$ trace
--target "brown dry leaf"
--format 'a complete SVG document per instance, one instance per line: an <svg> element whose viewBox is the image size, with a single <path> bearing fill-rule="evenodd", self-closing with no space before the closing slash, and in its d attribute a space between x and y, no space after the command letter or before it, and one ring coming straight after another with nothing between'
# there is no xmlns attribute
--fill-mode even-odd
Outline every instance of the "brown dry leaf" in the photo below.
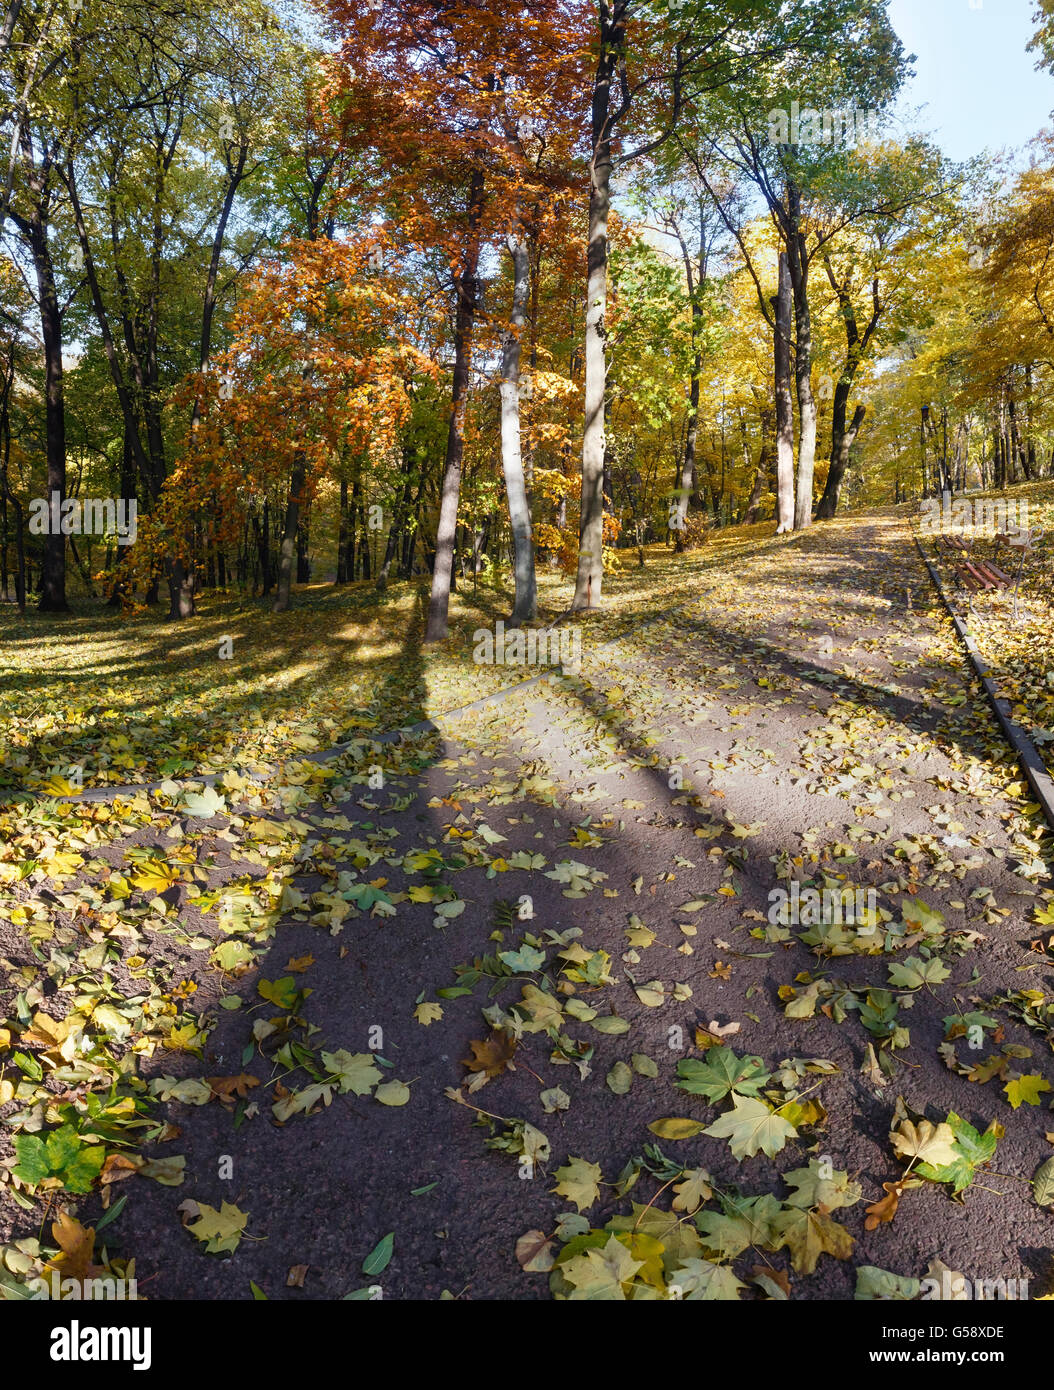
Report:
<svg viewBox="0 0 1054 1390"><path fill-rule="evenodd" d="M206 1083L212 1091L214 1096L227 1106L232 1106L237 1098L246 1098L250 1089L259 1085L259 1079L246 1072L238 1075L226 1077L213 1077L205 1078Z"/></svg>
<svg viewBox="0 0 1054 1390"><path fill-rule="evenodd" d="M713 969L709 973L711 978L718 978L726 981L731 979L732 973L732 966L719 960L715 960Z"/></svg>
<svg viewBox="0 0 1054 1390"><path fill-rule="evenodd" d="M291 958L286 965L285 970L290 973L303 973L315 963L315 958L310 954L295 958Z"/></svg>
<svg viewBox="0 0 1054 1390"><path fill-rule="evenodd" d="M101 1183L111 1183L123 1180L136 1174L141 1166L143 1160L112 1152L106 1159L100 1174Z"/></svg>
<svg viewBox="0 0 1054 1390"><path fill-rule="evenodd" d="M286 1282L286 1287L303 1288L305 1279L309 1266L305 1264L293 1265L289 1270Z"/></svg>
<svg viewBox="0 0 1054 1390"><path fill-rule="evenodd" d="M471 1040L469 1045L473 1053L471 1058L462 1059L464 1065L472 1072L485 1072L488 1077L495 1077L502 1073L511 1061L516 1051L516 1040L504 1032L495 1030L485 1041Z"/></svg>
<svg viewBox="0 0 1054 1390"><path fill-rule="evenodd" d="M870 1231L874 1230L881 1224L892 1222L898 1210L900 1200L905 1189L901 1183L894 1182L882 1184L887 1196L874 1203L866 1208L865 1230Z"/></svg>

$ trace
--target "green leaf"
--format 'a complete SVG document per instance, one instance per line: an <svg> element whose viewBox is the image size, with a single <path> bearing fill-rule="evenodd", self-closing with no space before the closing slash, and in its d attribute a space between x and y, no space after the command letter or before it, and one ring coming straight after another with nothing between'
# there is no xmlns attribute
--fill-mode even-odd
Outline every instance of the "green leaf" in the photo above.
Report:
<svg viewBox="0 0 1054 1390"><path fill-rule="evenodd" d="M898 1275L873 1266L864 1266L857 1267L854 1299L858 1301L910 1301L917 1297L921 1289L920 1281L916 1278Z"/></svg>
<svg viewBox="0 0 1054 1390"><path fill-rule="evenodd" d="M19 1135L14 1138L13 1143L18 1161L12 1170L19 1179L34 1187L52 1175L44 1140L37 1135Z"/></svg>
<svg viewBox="0 0 1054 1390"><path fill-rule="evenodd" d="M351 1092L356 1095L364 1095L383 1079L383 1074L376 1065L374 1056L369 1053L350 1054L344 1049L340 1049L335 1052L321 1052L321 1059L329 1076L338 1078L340 1094Z"/></svg>
<svg viewBox="0 0 1054 1390"><path fill-rule="evenodd" d="M362 1265L362 1273L368 1277L373 1277L382 1273L388 1266L392 1258L394 1245L394 1231L384 1236L365 1259Z"/></svg>
<svg viewBox="0 0 1054 1390"><path fill-rule="evenodd" d="M669 1140L682 1140L691 1138L703 1131L704 1123L687 1118L677 1117L668 1117L650 1123L647 1128L659 1137Z"/></svg>
<svg viewBox="0 0 1054 1390"><path fill-rule="evenodd" d="M952 1184L952 1196L957 1196L973 1182L977 1169L992 1160L996 1152L998 1140L992 1126L982 1134L953 1112L948 1115L947 1124L954 1133L953 1160L938 1167L922 1162L914 1170L918 1175L935 1182Z"/></svg>
<svg viewBox="0 0 1054 1390"><path fill-rule="evenodd" d="M849 1258L854 1242L850 1232L827 1215L798 1208L785 1208L775 1219L773 1225L780 1245L790 1248L793 1267L799 1274L812 1274L821 1254L827 1253L841 1260Z"/></svg>
<svg viewBox="0 0 1054 1390"><path fill-rule="evenodd" d="M927 960L912 956L889 966L889 984L891 988L917 989L927 985L938 985L948 978L952 972L935 956Z"/></svg>
<svg viewBox="0 0 1054 1390"><path fill-rule="evenodd" d="M707 1250L724 1259L733 1260L749 1247L774 1248L775 1235L773 1225L782 1208L780 1203L771 1193L751 1198L722 1197L722 1212L700 1211L695 1214L694 1221L703 1238Z"/></svg>
<svg viewBox="0 0 1054 1390"><path fill-rule="evenodd" d="M508 951L499 953L499 959L514 973L533 973L541 969L545 962L546 952L524 944L517 952Z"/></svg>
<svg viewBox="0 0 1054 1390"><path fill-rule="evenodd" d="M1016 1110L1023 1104L1039 1106L1041 1094L1051 1090L1050 1084L1036 1073L1015 1078L1007 1082L1003 1089L1012 1108Z"/></svg>
<svg viewBox="0 0 1054 1390"><path fill-rule="evenodd" d="M633 1259L628 1249L612 1234L603 1249L586 1249L560 1265L560 1274L575 1287L568 1300L581 1301L623 1301L626 1297L625 1289L645 1262Z"/></svg>
<svg viewBox="0 0 1054 1390"><path fill-rule="evenodd" d="M1038 1205L1045 1208L1054 1205L1054 1158L1050 1158L1039 1167L1033 1177L1032 1182L1034 1196Z"/></svg>
<svg viewBox="0 0 1054 1390"><path fill-rule="evenodd" d="M580 1213L592 1206L599 1197L599 1185L602 1174L600 1166L578 1157L569 1157L567 1164L555 1170L554 1175L558 1181L553 1191L573 1202Z"/></svg>
<svg viewBox="0 0 1054 1390"><path fill-rule="evenodd" d="M734 1093L755 1098L771 1076L759 1058L752 1056L739 1057L727 1046L709 1048L703 1061L689 1058L679 1061L677 1087L689 1093L707 1097L712 1102L717 1102Z"/></svg>
<svg viewBox="0 0 1054 1390"><path fill-rule="evenodd" d="M714 1137L728 1139L733 1156L739 1159L755 1156L759 1151L772 1158L784 1148L788 1139L796 1137L797 1131L794 1126L771 1110L763 1101L751 1098L736 1099L733 1110L721 1116L704 1132Z"/></svg>
<svg viewBox="0 0 1054 1390"><path fill-rule="evenodd" d="M295 1003L299 990L294 976L287 976L273 982L265 979L258 981L257 990L262 998L284 1009L291 1009Z"/></svg>
<svg viewBox="0 0 1054 1390"><path fill-rule="evenodd" d="M736 1276L733 1270L727 1266L717 1265L703 1259L691 1258L681 1262L669 1275L669 1289L678 1288L683 1301L738 1301L740 1290L746 1287Z"/></svg>
<svg viewBox="0 0 1054 1390"><path fill-rule="evenodd" d="M862 1194L860 1184L850 1181L846 1171L832 1171L830 1176L824 1176L825 1168L818 1160L812 1159L808 1166L783 1173L783 1180L795 1191L785 1201L786 1206L797 1208L813 1208L822 1207L829 1211L851 1206L860 1201Z"/></svg>
<svg viewBox="0 0 1054 1390"><path fill-rule="evenodd" d="M632 1086L633 1074L629 1066L623 1061L618 1061L612 1067L606 1076L606 1084L615 1095L626 1095Z"/></svg>
<svg viewBox="0 0 1054 1390"><path fill-rule="evenodd" d="M607 1035L622 1035L629 1031L630 1023L621 1017L613 1016L602 1016L592 1020L593 1028Z"/></svg>
<svg viewBox="0 0 1054 1390"><path fill-rule="evenodd" d="M128 1199L127 1194L124 1194L108 1208L96 1223L95 1228L96 1234L117 1219L126 1205Z"/></svg>

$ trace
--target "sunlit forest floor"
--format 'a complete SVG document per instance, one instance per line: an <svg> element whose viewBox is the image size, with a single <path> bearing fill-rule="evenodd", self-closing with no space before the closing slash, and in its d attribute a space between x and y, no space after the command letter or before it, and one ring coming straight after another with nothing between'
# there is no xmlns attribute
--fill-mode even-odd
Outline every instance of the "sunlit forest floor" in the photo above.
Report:
<svg viewBox="0 0 1054 1390"><path fill-rule="evenodd" d="M297 588L294 611L275 615L270 602L205 591L194 620L168 623L156 609L130 618L95 601L82 600L71 617L18 616L12 605L0 605L0 792L27 789L39 793L70 764L80 765L84 786L125 785L169 776L231 769L292 751L327 747L361 733L394 728L458 708L517 679L510 667L473 663L473 632L508 616L512 601L505 591L469 577L451 599L451 636L442 646L421 649L429 581L392 583L383 595L369 582L339 587L320 583ZM727 564L736 552L771 541L771 523L721 530L707 546L679 557L663 545L648 546L643 569L635 551L620 552L621 568L605 578L606 604L590 617L586 649L690 596L701 572ZM551 622L565 612L573 594L573 578L544 568L539 573L539 621Z"/></svg>
<svg viewBox="0 0 1054 1390"><path fill-rule="evenodd" d="M3 630L19 639L5 694L9 726L0 891L0 1294L16 1298L47 1267L132 1273L148 1298L543 1298L838 1299L919 1296L921 1279L1027 1280L1031 1298L1054 1290L1049 1233L1053 999L1048 835L930 583L905 518L888 509L839 519L787 542L763 526L682 558L656 551L610 580L606 610L583 621L583 668L444 723L442 732L381 745L370 734L459 707L509 680L509 671L472 664L472 631L507 613L506 597L481 588L460 594L449 647L420 656L418 591L337 594L318 588L288 618L210 600L199 624L121 626L97 614ZM874 894L852 924L781 920L777 904L791 883ZM161 790L81 805L62 788L29 803L14 792L80 759L87 785L168 776ZM553 617L570 596L566 580L545 579L542 603ZM251 786L242 774L267 757L281 766ZM341 737L354 740L334 759L303 758ZM205 792L185 775L204 767L224 775ZM236 659L215 656L229 634Z"/></svg>

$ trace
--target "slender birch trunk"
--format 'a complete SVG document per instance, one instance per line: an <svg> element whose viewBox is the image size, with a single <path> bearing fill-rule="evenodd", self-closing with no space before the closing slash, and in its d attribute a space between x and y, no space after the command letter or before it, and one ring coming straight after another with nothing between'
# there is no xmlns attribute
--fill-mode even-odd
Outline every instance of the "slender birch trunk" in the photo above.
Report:
<svg viewBox="0 0 1054 1390"><path fill-rule="evenodd" d="M521 228L507 238L507 246L512 262L514 277L513 301L509 324L503 343L501 398L501 432L502 460L514 547L515 599L511 622L515 625L534 621L537 609L536 579L531 519L522 457L520 413L521 341L529 288L529 254Z"/></svg>
<svg viewBox="0 0 1054 1390"><path fill-rule="evenodd" d="M465 258L456 284L455 354L450 415L428 615L424 642L429 643L444 641L448 633L448 617L464 443L464 424L467 408L472 342L478 294L477 280L484 195L484 176L478 169L471 175L468 204L468 231Z"/></svg>
<svg viewBox="0 0 1054 1390"><path fill-rule="evenodd" d="M774 362L776 424L776 466L778 509L778 535L794 529L795 513L794 469L794 427L790 359L792 288L786 253L781 252L779 258L779 290L772 302L775 313Z"/></svg>

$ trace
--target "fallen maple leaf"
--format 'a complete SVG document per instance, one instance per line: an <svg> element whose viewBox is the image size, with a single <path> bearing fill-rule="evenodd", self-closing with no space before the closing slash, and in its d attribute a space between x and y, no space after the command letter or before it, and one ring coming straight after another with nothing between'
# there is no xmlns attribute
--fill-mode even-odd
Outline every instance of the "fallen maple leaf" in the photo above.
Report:
<svg viewBox="0 0 1054 1390"><path fill-rule="evenodd" d="M232 1106L236 1098L246 1098L250 1089L259 1085L259 1079L246 1072L235 1076L204 1078L215 1096L226 1106Z"/></svg>
<svg viewBox="0 0 1054 1390"><path fill-rule="evenodd" d="M495 1030L487 1040L472 1040L468 1043L474 1056L462 1060L467 1069L473 1072L485 1072L488 1077L495 1077L501 1074L512 1060L517 1047L516 1039L503 1031Z"/></svg>

